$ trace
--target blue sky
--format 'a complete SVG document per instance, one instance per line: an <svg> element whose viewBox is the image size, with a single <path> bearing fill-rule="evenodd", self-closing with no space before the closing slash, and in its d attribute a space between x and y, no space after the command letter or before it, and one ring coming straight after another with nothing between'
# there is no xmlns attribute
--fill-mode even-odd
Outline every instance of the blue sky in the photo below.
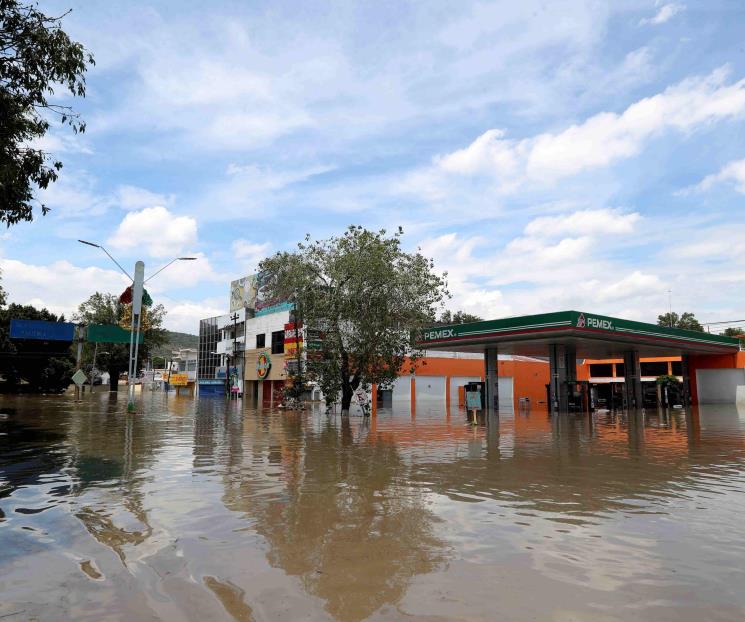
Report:
<svg viewBox="0 0 745 622"><path fill-rule="evenodd" d="M225 311L230 280L251 272L264 254L290 248L308 232L318 238L341 232L348 224L404 229L407 248L421 247L449 277L453 307L492 317L574 308L653 321L667 309L670 289L674 309L694 311L701 321L745 319L745 5L740 2L589 1L455 2L89 2L41 1L42 9L55 14L72 7L65 28L96 55L85 100L73 102L89 125L81 138L56 128L43 143L65 162L61 178L43 197L53 212L5 231L0 239L1 280L12 301L39 304L68 314L94 290L121 292L125 283L104 254L75 242L79 238L101 242L126 266L142 257L150 274L177 254L196 254L200 261L173 266L149 284L154 299L167 305L169 328L197 332L197 319Z"/></svg>

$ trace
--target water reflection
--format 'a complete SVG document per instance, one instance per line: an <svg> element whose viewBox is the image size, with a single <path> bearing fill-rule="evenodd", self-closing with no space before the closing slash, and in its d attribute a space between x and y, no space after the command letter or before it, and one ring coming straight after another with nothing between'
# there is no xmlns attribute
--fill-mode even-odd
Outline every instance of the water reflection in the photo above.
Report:
<svg viewBox="0 0 745 622"><path fill-rule="evenodd" d="M405 591L411 576L428 572L443 559L444 542L434 535L433 524L439 519L428 509L425 491L408 486L410 469L391 440L365 438L359 422L321 416L316 425L310 425L306 414L289 414L280 418L265 416L244 420L243 438L247 447L231 443L228 462L232 468L226 471L224 503L228 509L245 513L255 530L270 542L269 561L291 575L300 577L304 588L327 602L327 610L337 619L362 620L387 603L397 602ZM265 477L254 477L259 472Z"/></svg>
<svg viewBox="0 0 745 622"><path fill-rule="evenodd" d="M474 427L458 411L381 412L370 421L307 413L256 412L236 402L167 397L155 393L143 396L145 415L126 416L124 400L103 394L77 405L64 398L3 398L0 413L0 573L4 577L0 616L23 610L25 616L89 619L339 619L493 619L497 610L507 617L598 619L612 612L616 619L659 619L742 618L745 598L738 587L745 582L745 547L739 535L745 504L745 412L732 408L554 417L538 412L506 415Z"/></svg>

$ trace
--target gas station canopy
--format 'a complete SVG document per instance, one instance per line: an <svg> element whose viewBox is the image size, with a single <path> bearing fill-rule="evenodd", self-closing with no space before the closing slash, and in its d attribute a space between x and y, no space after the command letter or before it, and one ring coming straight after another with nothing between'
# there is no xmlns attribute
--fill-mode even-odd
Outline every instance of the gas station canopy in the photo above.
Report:
<svg viewBox="0 0 745 622"><path fill-rule="evenodd" d="M575 348L577 357L595 359L622 358L625 352L635 350L641 357L664 356L678 356L686 354L729 354L739 351L739 343L737 339L708 333L674 328L577 311L558 312L436 327L424 330L417 344L424 349L483 353L486 348L497 348L500 354L546 357L551 345L563 345Z"/></svg>

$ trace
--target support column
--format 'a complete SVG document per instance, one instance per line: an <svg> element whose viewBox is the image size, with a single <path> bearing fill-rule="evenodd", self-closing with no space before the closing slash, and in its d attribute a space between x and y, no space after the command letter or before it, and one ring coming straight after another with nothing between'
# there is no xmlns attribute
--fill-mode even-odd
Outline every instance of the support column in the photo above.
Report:
<svg viewBox="0 0 745 622"><path fill-rule="evenodd" d="M640 358L637 351L625 351L624 356L625 382L624 390L627 410L642 409L643 405L641 378Z"/></svg>
<svg viewBox="0 0 745 622"><path fill-rule="evenodd" d="M566 413L568 410L568 387L567 383L576 380L576 349L571 346L565 346L557 344L549 345L550 373L549 400L550 398L549 411L553 413Z"/></svg>
<svg viewBox="0 0 745 622"><path fill-rule="evenodd" d="M498 351L496 347L490 347L485 349L484 357L485 361L485 401L486 411L490 413L499 414L498 375Z"/></svg>
<svg viewBox="0 0 745 622"><path fill-rule="evenodd" d="M681 357L681 370L683 381L683 393L684 407L687 408L691 403L690 394L691 396L690 377L689 355L684 353Z"/></svg>
<svg viewBox="0 0 745 622"><path fill-rule="evenodd" d="M410 379L410 402L411 418L414 419L416 418L416 378L412 375Z"/></svg>

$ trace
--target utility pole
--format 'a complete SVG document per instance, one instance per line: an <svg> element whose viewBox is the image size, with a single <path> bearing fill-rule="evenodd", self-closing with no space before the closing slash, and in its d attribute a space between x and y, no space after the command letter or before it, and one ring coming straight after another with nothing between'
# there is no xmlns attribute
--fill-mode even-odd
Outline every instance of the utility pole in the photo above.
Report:
<svg viewBox="0 0 745 622"><path fill-rule="evenodd" d="M236 376L238 372L237 363L237 325L238 315L236 311L228 318L233 321L233 351L231 359L235 364L236 372ZM230 396L232 400L232 386ZM236 382L238 381L238 378L236 377ZM237 400L237 393L236 398Z"/></svg>
<svg viewBox="0 0 745 622"><path fill-rule="evenodd" d="M85 328L83 325L77 325L75 330L77 346L76 349L76 371L81 369L82 350L83 340L83 335ZM81 397L81 388L76 382L75 394L76 392L76 401L79 401ZM91 391L92 389L92 380L91 378Z"/></svg>
<svg viewBox="0 0 745 622"><path fill-rule="evenodd" d="M669 313L669 321L670 327L673 327L673 317L672 313L671 294L672 293L671 289L668 289L668 293Z"/></svg>

